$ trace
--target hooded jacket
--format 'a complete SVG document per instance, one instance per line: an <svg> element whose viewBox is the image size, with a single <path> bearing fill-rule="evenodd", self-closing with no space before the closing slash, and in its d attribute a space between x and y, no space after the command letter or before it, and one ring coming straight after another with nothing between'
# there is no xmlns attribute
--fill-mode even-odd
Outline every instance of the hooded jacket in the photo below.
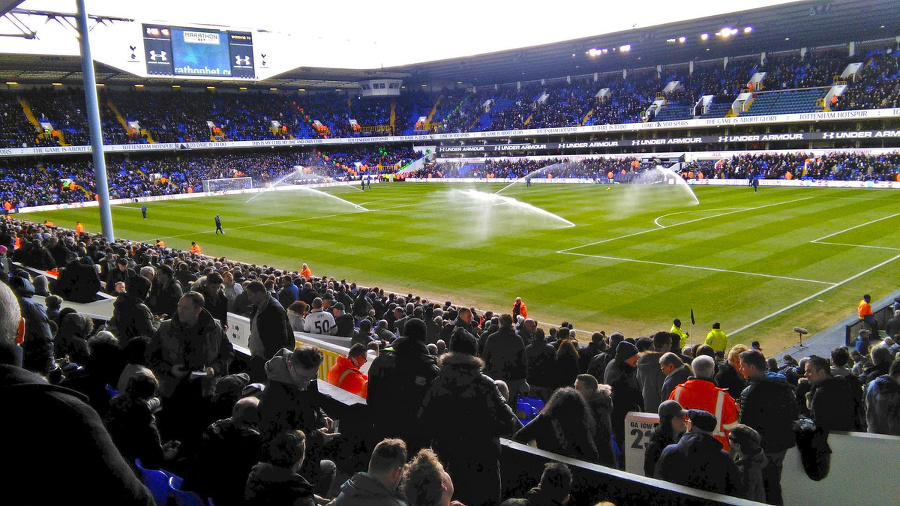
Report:
<svg viewBox="0 0 900 506"><path fill-rule="evenodd" d="M766 466L767 462L764 452L760 449L755 455L749 456L742 459L735 458L735 463L741 478L741 485L744 492L744 498L754 501L765 503L766 499L762 470Z"/></svg>
<svg viewBox="0 0 900 506"><path fill-rule="evenodd" d="M144 304L151 283L142 277L143 283L138 283L136 277L129 286L127 293L119 295L114 303L113 315L110 321L108 330L112 332L119 338L123 345L135 337L142 336L152 337L155 333L160 324L154 320L150 307Z"/></svg>
<svg viewBox="0 0 900 506"><path fill-rule="evenodd" d="M424 398L419 412L420 430L426 431L436 450L456 455L464 459L476 459L496 462L500 453L499 437L508 436L515 432L520 426L513 411L502 397L491 379L482 374L484 364L479 358L463 353L450 352L441 357L442 368Z"/></svg>
<svg viewBox="0 0 900 506"><path fill-rule="evenodd" d="M615 467L615 457L611 442L612 430L611 416L613 408L613 404L611 388L605 385L601 385L596 392L589 396L586 400L587 405L591 411L594 418L596 429L594 438L598 453L598 462L603 465L610 467Z"/></svg>
<svg viewBox="0 0 900 506"><path fill-rule="evenodd" d="M868 432L873 433L900 436L900 383L890 376L886 374L877 378L870 383L866 395L866 417L868 424Z"/></svg>
<svg viewBox="0 0 900 506"><path fill-rule="evenodd" d="M291 376L288 366L292 352L287 349L282 349L265 364L265 371L268 381L260 399L259 409L260 421L258 427L264 442L281 432L294 429L301 429L307 436L306 458L299 473L305 476L314 477L319 475L320 461L324 456L324 437L318 429L326 426L324 413L321 409L317 381L313 381L303 390L299 389Z"/></svg>
<svg viewBox="0 0 900 506"><path fill-rule="evenodd" d="M373 361L369 371L369 386L367 400L375 426L375 433L378 438L393 436L405 438L410 446L416 446L412 442L422 436L416 419L423 400L432 383L440 371L436 358L429 354L423 340L401 337L385 350Z"/></svg>
<svg viewBox="0 0 900 506"><path fill-rule="evenodd" d="M339 495L331 502L329 506L407 506L400 488L392 491L365 472L358 472L341 485Z"/></svg>
<svg viewBox="0 0 900 506"><path fill-rule="evenodd" d="M660 396L663 385L666 379L666 375L661 369L659 361L663 354L659 352L646 352L641 357L636 364L637 372L637 378L641 385L644 404L644 410L647 412L656 412L662 400Z"/></svg>

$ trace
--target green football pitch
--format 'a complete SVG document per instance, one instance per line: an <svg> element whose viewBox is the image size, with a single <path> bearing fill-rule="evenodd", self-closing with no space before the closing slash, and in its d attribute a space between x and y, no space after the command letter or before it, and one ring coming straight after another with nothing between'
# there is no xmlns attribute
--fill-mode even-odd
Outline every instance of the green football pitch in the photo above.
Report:
<svg viewBox="0 0 900 506"><path fill-rule="evenodd" d="M308 190L265 192L257 196L237 195L148 203L148 219L141 218L140 203L113 206L115 236L132 240L164 240L168 246L186 249L196 240L206 255L296 270L306 261L316 276L328 276L403 294L412 293L436 300L508 312L516 296L522 296L532 316L546 327L567 320L583 331L621 331L631 338L667 329L676 316L689 328L691 309L696 318L692 339L701 339L714 322L720 322L732 343L760 340L768 353L786 348L797 340L792 327L799 325L816 332L855 312L856 304L865 292L877 299L896 289L900 271L900 192L881 190L761 188L758 194L745 187L695 187L697 202L687 187L669 186L516 184L504 189L502 184L381 183L364 192L355 186ZM100 231L97 208L54 211L25 215L34 221L47 219L72 229L78 219L91 231ZM220 213L226 235L214 235L214 214Z"/></svg>

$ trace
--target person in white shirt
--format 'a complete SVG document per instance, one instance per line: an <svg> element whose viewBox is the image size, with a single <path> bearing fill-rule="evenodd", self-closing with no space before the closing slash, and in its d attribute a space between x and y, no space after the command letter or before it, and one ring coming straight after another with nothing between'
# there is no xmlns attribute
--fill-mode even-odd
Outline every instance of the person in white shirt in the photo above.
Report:
<svg viewBox="0 0 900 506"><path fill-rule="evenodd" d="M313 300L312 311L306 316L304 324L304 331L308 333L319 334L334 335L337 329L333 315L323 309L323 300L318 297Z"/></svg>

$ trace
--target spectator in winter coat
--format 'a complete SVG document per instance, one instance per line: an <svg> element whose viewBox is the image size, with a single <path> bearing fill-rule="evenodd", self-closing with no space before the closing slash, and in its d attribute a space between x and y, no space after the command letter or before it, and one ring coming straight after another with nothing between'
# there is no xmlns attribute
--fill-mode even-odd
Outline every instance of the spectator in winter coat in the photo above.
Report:
<svg viewBox="0 0 900 506"><path fill-rule="evenodd" d="M264 460L253 466L247 481L244 496L247 506L283 504L290 504L294 506L316 506L316 501L311 484L300 473L305 458L306 446L306 436L302 430L288 430L278 434L266 443L266 452Z"/></svg>
<svg viewBox="0 0 900 506"><path fill-rule="evenodd" d="M718 423L714 415L702 410L693 409L688 411L688 431L677 443L667 446L663 451L657 464L655 472L656 477L670 482L720 494L737 495L741 493L741 482L737 467L726 452L722 451L722 445L712 435Z"/></svg>
<svg viewBox="0 0 900 506"><path fill-rule="evenodd" d="M765 502L765 492L762 474L762 470L766 463L765 455L760 446L761 437L754 429L742 424L738 424L733 427L729 437L731 452L741 478L741 488L744 492L744 497L750 501Z"/></svg>
<svg viewBox="0 0 900 506"><path fill-rule="evenodd" d="M153 375L143 372L134 375L129 381L125 391L112 398L106 420L106 425L113 439L125 458L130 462L140 458L143 465L152 468L158 468L166 461L174 459L178 452L179 442L171 441L163 445L156 424L155 412L160 409L160 402L156 395L159 384Z"/></svg>
<svg viewBox="0 0 900 506"><path fill-rule="evenodd" d="M18 304L21 309L21 315L24 320L24 340L22 344L23 360L23 368L41 375L46 375L55 368L54 359L54 346L50 326L50 322L46 314L44 306L33 300L34 288L29 280L18 276L12 276L9 285L18 298Z"/></svg>
<svg viewBox="0 0 900 506"><path fill-rule="evenodd" d="M399 437L405 440L410 447L417 447L421 438L421 428L417 422L417 415L427 392L440 371L436 357L430 355L425 344L426 330L424 322L413 318L405 325L406 336L402 336L382 351L369 368L369 388L367 401L371 411L377 437Z"/></svg>
<svg viewBox="0 0 900 506"><path fill-rule="evenodd" d="M17 344L24 330L16 296L8 286L0 282L0 390L9 406L28 406L16 411L16 416L0 417L0 433L7 435L4 445L4 454L15 457L17 468L35 470L47 465L47 456L60 452L60 442L64 442L66 451L77 456L77 465L69 466L65 472L56 473L52 483L48 483L46 473L37 472L5 473L0 478L0 483L7 490L27 490L30 504L57 504L60 500L60 491L82 497L90 497L96 503L136 506L151 506L155 504L149 492L136 476L115 445L97 412L87 405L85 396L69 389L49 384L42 377L21 368L21 349Z"/></svg>
<svg viewBox="0 0 900 506"><path fill-rule="evenodd" d="M644 474L648 477L654 477L656 467L663 450L668 446L676 443L686 429L686 421L687 412L675 401L668 400L661 403L658 410L659 418L659 423L652 431L645 449L644 460Z"/></svg>
<svg viewBox="0 0 900 506"><path fill-rule="evenodd" d="M487 337L481 357L485 364L485 373L492 378L505 381L510 390L510 398L513 403L525 384L527 375L527 366L524 343L513 329L513 321L511 316L507 314L502 314L499 321L500 325L499 330Z"/></svg>
<svg viewBox="0 0 900 506"><path fill-rule="evenodd" d="M582 397L570 386L555 391L541 412L523 428L516 432L512 440L526 444L535 441L539 449L590 462L598 462L599 458L596 445L594 441L596 424L590 409Z"/></svg>
<svg viewBox="0 0 900 506"><path fill-rule="evenodd" d="M399 485L407 458L406 444L401 439L385 439L377 444L369 461L367 472L359 472L355 474L341 486L340 493L330 504L330 506L406 506L405 498L399 489Z"/></svg>
<svg viewBox="0 0 900 506"><path fill-rule="evenodd" d="M767 462L763 472L766 494L766 502L773 504L783 503L781 491L781 474L784 456L789 448L795 446L795 436L792 423L800 416L790 385L786 382L766 378L766 358L758 351L750 350L740 354L740 372L748 381L748 386L742 391L739 414L739 422L756 430L762 438L761 446L766 455Z"/></svg>
<svg viewBox="0 0 900 506"><path fill-rule="evenodd" d="M69 253L65 267L61 271L54 288L54 293L60 295L65 300L73 302L85 303L94 301L97 297L97 293L102 289L99 276L92 264L84 263L90 260L80 261L75 253Z"/></svg>
<svg viewBox="0 0 900 506"><path fill-rule="evenodd" d="M120 341L124 345L133 338L139 336L153 336L160 324L154 317L150 309L144 302L151 288L151 281L141 276L135 276L128 281L126 293L118 296L114 304L113 315L108 325L107 330L113 333Z"/></svg>
<svg viewBox="0 0 900 506"><path fill-rule="evenodd" d="M457 485L456 495L463 504L499 504L501 490L499 461L500 451L499 437L509 437L522 426L492 380L483 374L484 363L473 355L474 351L462 339L453 338L450 345L450 352L441 357L441 369L424 398L418 415L420 431L425 433L435 451L444 456L451 476Z"/></svg>
<svg viewBox="0 0 900 506"><path fill-rule="evenodd" d="M607 350L607 345L605 339L605 335L601 332L596 333L592 334L591 341L588 345L578 350L579 354L579 368L582 373L587 373L591 360L597 355Z"/></svg>
<svg viewBox="0 0 900 506"><path fill-rule="evenodd" d="M838 377L832 376L829 360L813 355L806 364L806 377L812 386L807 398L811 417L815 421L816 426L825 430L858 431L863 429L864 421L862 386L857 378L852 376Z"/></svg>
<svg viewBox="0 0 900 506"><path fill-rule="evenodd" d="M241 504L246 483L252 467L262 459L262 440L257 428L259 420L258 399L254 397L245 397L234 403L230 417L215 421L205 429L198 447L196 459L184 481L184 488L197 491L212 498L216 505L233 506Z"/></svg>
<svg viewBox="0 0 900 506"><path fill-rule="evenodd" d="M668 332L659 332L653 335L653 348L643 353L636 364L638 381L641 385L645 411L655 412L661 401L660 394L667 375L661 370L659 361L663 354L670 351L672 340Z"/></svg>
<svg viewBox="0 0 900 506"><path fill-rule="evenodd" d="M547 401L552 393L555 383L554 372L554 363L556 350L546 342L543 329L536 329L533 341L526 348L526 354L529 391L529 396Z"/></svg>
<svg viewBox="0 0 900 506"><path fill-rule="evenodd" d="M887 374L878 377L869 384L866 393L866 415L868 426L868 432L873 433L900 436L900 358L894 360Z"/></svg>
<svg viewBox="0 0 900 506"><path fill-rule="evenodd" d="M628 341L622 341L617 346L615 359L607 365L603 383L611 385L613 392L613 410L611 421L616 442L619 448L624 448L624 421L628 411L643 411L643 400L640 385L636 377L635 365L639 359L637 348Z"/></svg>
<svg viewBox="0 0 900 506"><path fill-rule="evenodd" d="M612 403L612 393L610 385L600 385L592 375L586 374L580 374L577 378L574 385L575 389L584 399L594 418L596 430L594 439L598 450L598 462L608 467L616 467L614 451L612 447L612 427L611 423Z"/></svg>
<svg viewBox="0 0 900 506"><path fill-rule="evenodd" d="M715 376L715 382L718 387L727 389L732 398L739 399L742 392L746 385L745 380L738 371L740 364L740 354L748 350L747 346L742 344L737 344L731 348L728 353L726 362L719 364L719 369Z"/></svg>
<svg viewBox="0 0 900 506"><path fill-rule="evenodd" d="M559 388L573 385L575 380L579 373L578 360L578 353L573 340L567 339L560 341L557 350L553 367L555 379L554 387Z"/></svg>
<svg viewBox="0 0 900 506"><path fill-rule="evenodd" d="M692 371L688 365L684 364L679 356L673 352L669 352L660 357L659 365L661 369L666 375L660 394L660 398L668 400L671 393L677 386L683 384L692 375Z"/></svg>
<svg viewBox="0 0 900 506"><path fill-rule="evenodd" d="M254 309L250 317L250 337L249 341L250 357L250 377L253 382L263 381L266 376L264 370L265 363L285 348L292 350L295 345L294 337L287 313L277 300L266 290L264 285L258 281L253 281L247 285L245 293Z"/></svg>

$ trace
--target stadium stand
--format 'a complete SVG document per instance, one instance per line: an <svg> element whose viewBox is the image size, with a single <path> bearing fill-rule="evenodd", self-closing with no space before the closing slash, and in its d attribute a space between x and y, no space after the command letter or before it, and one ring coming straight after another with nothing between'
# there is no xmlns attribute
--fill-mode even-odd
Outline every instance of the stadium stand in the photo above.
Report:
<svg viewBox="0 0 900 506"><path fill-rule="evenodd" d="M894 400L882 389L900 375L900 359L895 359L900 347L891 340L871 337L871 347L863 347L861 355L852 360L846 347L836 347L829 359L810 357L798 361L789 357L750 374L746 384L756 389L747 388L739 401L748 410L751 402L761 402L752 397L761 388L754 385L772 382L789 395L789 403L797 402L801 412L826 428L835 423L834 430L864 430L868 423L868 431L895 434L896 420L878 418L890 410ZM593 504L600 499L617 503L684 504L717 503L744 504L740 498L717 495L708 487L706 492L663 481L649 480L590 462L551 453L540 448L546 442L539 438L537 449L506 440L500 440L499 464L503 477L502 497L520 497L537 481L545 462L565 462L572 472L571 496L573 504ZM214 271L228 272L238 283L256 280L268 282L285 275L299 281L299 273L197 256L148 244L107 243L100 236L76 235L70 230L43 226L17 220L5 220L0 229L0 242L13 246L11 232L26 240L36 239L45 245L51 235L63 240L60 242L103 269L111 258L122 257L136 270L148 265L158 268L165 264L180 271L183 264L188 277L202 282L203 276ZM176 456L163 462L167 474L161 474L137 462L145 483L152 484L151 491L161 497L182 495L196 502L201 499L191 495L186 481L171 490L163 488L168 476L188 476L196 465L201 432L206 429L205 441L230 424L236 424L250 415L232 414L232 406L237 399L262 395L265 403L265 391L273 386L254 386L246 387L250 380L240 375L246 366L245 358L238 357L214 393L190 393L195 413L216 429L209 429L198 423L193 429L175 428L168 417L185 400L163 394L162 408L152 408L164 441L176 432L183 441ZM320 380L316 388L315 404L332 418L341 420L341 438L323 453L314 453L319 458L333 460L341 476L347 477L365 467L365 459L380 437L372 431L374 411L369 409L365 401ZM419 312L425 317L435 313L438 305L448 313L456 310L456 306L430 303L413 295L408 300L412 307L405 309L407 299L375 290L367 291L333 279L310 279L314 296L329 297L336 292L351 305L360 304L378 308L375 312L395 313L391 301L407 316L412 317ZM76 386L72 379L79 377L79 365L68 355L56 358L54 371L44 372L51 381ZM495 322L478 311L469 329L478 339L487 339ZM853 433L838 432L833 442L846 449L832 457L833 466L839 468L841 460L852 453L852 443ZM757 359L743 353L747 346L738 345L719 366L723 371L740 361L755 365ZM295 337L300 344L313 343L327 354L326 362L333 362L339 348L298 332ZM405 340L425 338L423 325L422 335L389 327L394 350ZM635 341L655 358L669 347L655 348L653 343L663 343L667 340L639 338ZM21 279L47 274L42 271L15 266L11 276ZM611 344L604 339L603 347L590 347L574 341L580 353L602 356L607 352L599 351ZM797 494L791 489L805 480L787 479L782 483L786 494ZM759 421L743 410L739 421L752 427ZM443 357L446 364L464 349L451 344L449 354ZM687 360L705 353L698 343L683 358ZM556 409L552 399L533 420L525 420L534 424L548 410ZM622 349L635 346L626 342L613 349L614 357L622 357ZM455 481L463 478L460 470L451 468L450 475ZM742 481L733 493L740 496L748 492ZM369 369L375 383L389 380ZM444 324L451 327L461 327L461 320L448 320ZM257 433L252 422L244 429L250 434ZM66 313L83 306L67 303ZM241 322L242 315L230 315L229 321ZM558 330L555 334L565 342L567 333ZM210 492L206 489L193 492L204 497ZM109 377L119 378L120 365ZM796 472L793 465L785 468L785 474ZM864 398L862 384L871 384ZM519 328L520 335L531 336L531 332ZM319 368L320 379L327 370L324 365ZM238 452L234 452L224 459L238 458ZM95 339L90 338L87 346L96 346ZM807 393L809 404L799 402ZM245 341L234 345L243 351ZM695 437L703 437L702 433L688 432ZM388 348L383 353L390 357L393 352ZM150 478L158 474L161 478L155 482ZM602 384L609 377L595 379ZM863 405L868 411L868 416L863 415ZM78 241L66 241L70 236ZM308 349L298 344L298 350ZM120 337L122 347L126 339Z"/></svg>
<svg viewBox="0 0 900 506"><path fill-rule="evenodd" d="M324 93L247 91L234 93L189 89L107 89L100 95L107 143L185 142L214 140L225 141L349 137L472 132L675 120L692 117L699 99L706 95L716 97L701 117L723 117L739 92L746 91L754 75L763 72L755 100L744 116L820 111L826 107L843 110L892 107L897 105L898 72L896 52L875 48L858 57L847 57L843 50L810 48L801 59L798 51L770 55L761 64L758 56L738 56L725 61L697 63L692 72L683 64L613 74L552 79L542 83L503 84L472 90L409 91L398 98L361 98L333 92ZM41 135L41 145L84 145L88 143L86 119L81 109L82 91L75 88L43 87L3 92L0 131L5 132L5 146L39 145L28 133L40 130L39 122L50 126L51 135ZM864 66L853 76L846 91L829 105L818 102L848 64L857 62ZM662 95L666 105L657 117L643 115L668 84L678 82L676 88ZM421 117L428 119L428 129L415 127ZM29 113L35 123L29 128Z"/></svg>

